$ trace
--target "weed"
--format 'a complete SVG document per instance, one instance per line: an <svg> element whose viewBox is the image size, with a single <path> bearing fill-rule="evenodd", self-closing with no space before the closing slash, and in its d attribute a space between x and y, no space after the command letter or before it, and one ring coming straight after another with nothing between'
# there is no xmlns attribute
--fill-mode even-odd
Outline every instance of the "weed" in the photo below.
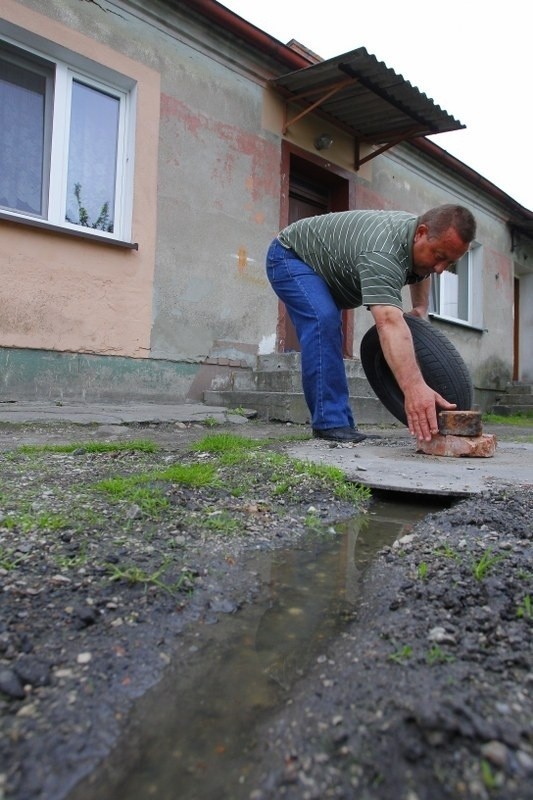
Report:
<svg viewBox="0 0 533 800"><path fill-rule="evenodd" d="M454 661L455 659L453 655L447 653L441 648L437 645L433 645L427 653L426 656L426 662L431 665L442 663L449 663Z"/></svg>
<svg viewBox="0 0 533 800"><path fill-rule="evenodd" d="M111 443L101 442L96 442L74 443L62 445L23 445L18 448L16 452L27 454L53 453L62 454L67 454L81 451L85 453L135 452L153 453L158 451L159 447L153 442L146 440L133 440L128 442Z"/></svg>
<svg viewBox="0 0 533 800"><path fill-rule="evenodd" d="M166 560L158 569L151 573L148 573L144 570L136 566L121 567L113 564L107 564L105 565L109 572L111 581L124 581L131 585L142 584L146 587L153 586L171 594L184 590L190 589L193 581L193 574L188 570L183 570L179 579L172 584L166 584L161 577L169 565L169 560Z"/></svg>
<svg viewBox="0 0 533 800"><path fill-rule="evenodd" d="M305 519L305 526L311 530L316 531L320 530L322 527L322 523L320 519L315 512L309 512Z"/></svg>
<svg viewBox="0 0 533 800"><path fill-rule="evenodd" d="M244 452L241 450L233 450L226 452L218 454L219 465L230 467L237 464L244 466L252 456L248 453Z"/></svg>
<svg viewBox="0 0 533 800"><path fill-rule="evenodd" d="M121 501L125 501L137 505L145 513L156 516L169 505L168 500L164 496L161 490L141 485L149 479L146 475L139 477L116 477L103 480L94 485L95 489L106 493L116 500Z"/></svg>
<svg viewBox="0 0 533 800"><path fill-rule="evenodd" d="M219 453L251 450L264 445L263 441L255 440L229 433L207 435L206 437L193 444L191 449L198 452Z"/></svg>
<svg viewBox="0 0 533 800"><path fill-rule="evenodd" d="M421 562L418 567L417 571L417 575L419 579L424 580L426 580L428 576L428 566L426 562Z"/></svg>
<svg viewBox="0 0 533 800"><path fill-rule="evenodd" d="M55 531L64 529L70 525L67 519L64 515L45 511L37 515L35 522L37 528L41 530L46 530Z"/></svg>
<svg viewBox="0 0 533 800"><path fill-rule="evenodd" d="M388 656L388 659L397 663L402 664L406 662L413 654L413 650L411 646L405 645L404 647L392 653Z"/></svg>
<svg viewBox="0 0 533 800"><path fill-rule="evenodd" d="M213 417L207 417L203 420L203 424L207 427L213 428L219 425L219 422Z"/></svg>
<svg viewBox="0 0 533 800"><path fill-rule="evenodd" d="M54 561L60 569L75 569L86 565L88 560L88 555L84 547L76 554L55 556Z"/></svg>
<svg viewBox="0 0 533 800"><path fill-rule="evenodd" d="M490 546L483 554L479 561L475 562L472 569L473 574L476 580L480 581L484 579L487 575L497 563L503 560L503 556L492 555L492 549Z"/></svg>
<svg viewBox="0 0 533 800"><path fill-rule="evenodd" d="M277 453L265 452L268 441L251 439L233 434L224 433L208 435L194 444L191 449L200 452L205 452L217 455L222 466L245 462L250 466L250 472L269 469L269 480L275 484L274 493L278 495L289 494L293 488L298 487L302 474L321 480L332 489L336 498L358 504L370 498L371 494L370 490L346 479L345 475L339 468L297 461ZM291 477L286 476L292 472Z"/></svg>
<svg viewBox="0 0 533 800"><path fill-rule="evenodd" d="M533 619L533 602L530 595L526 595L520 604L517 609L517 616L520 618Z"/></svg>
<svg viewBox="0 0 533 800"><path fill-rule="evenodd" d="M283 495L288 494L293 484L288 480L279 480L276 484L274 491L274 495Z"/></svg>
<svg viewBox="0 0 533 800"><path fill-rule="evenodd" d="M493 770L490 764L486 759L482 759L480 763L481 773L481 777L484 785L487 789L492 790L497 789L500 783L497 776Z"/></svg>
<svg viewBox="0 0 533 800"><path fill-rule="evenodd" d="M456 560L460 560L460 555L452 548L447 545L443 544L435 548L435 553L442 556Z"/></svg>
<svg viewBox="0 0 533 800"><path fill-rule="evenodd" d="M26 533L33 530L43 530L52 531L61 530L67 527L69 523L64 515L47 512L43 512L36 514L29 511L23 511L18 514L12 514L6 517L2 521L2 526L10 530L18 529Z"/></svg>
<svg viewBox="0 0 533 800"><path fill-rule="evenodd" d="M0 548L0 568L8 572L14 570L20 564L27 560L28 556L25 554L17 555L15 556L13 550L5 550L2 548Z"/></svg>
<svg viewBox="0 0 533 800"><path fill-rule="evenodd" d="M210 530L222 533L229 534L234 533L241 528L241 523L226 512L222 511L214 511L208 515L205 521L205 526Z"/></svg>
<svg viewBox="0 0 533 800"><path fill-rule="evenodd" d="M247 417L247 413L243 407L240 406L235 408L230 409L231 413L245 417Z"/></svg>
<svg viewBox="0 0 533 800"><path fill-rule="evenodd" d="M162 471L155 471L147 475L145 479L148 481L163 481L178 484L182 484L194 487L211 486L220 485L221 483L217 475L216 466L206 463L187 465L177 464L173 465Z"/></svg>
<svg viewBox="0 0 533 800"><path fill-rule="evenodd" d="M130 477L118 477L105 479L95 484L94 488L113 496L116 500L125 501L138 505L143 512L152 516L157 517L170 506L169 502L163 493L162 487L157 486L158 481L164 484L173 483L197 487L215 485L219 484L215 467L209 463L188 465L173 465L163 470L157 470Z"/></svg>
<svg viewBox="0 0 533 800"><path fill-rule="evenodd" d="M483 422L495 424L501 424L515 426L526 426L533 425L533 413L527 412L524 414L516 414L507 416L487 413L482 416Z"/></svg>

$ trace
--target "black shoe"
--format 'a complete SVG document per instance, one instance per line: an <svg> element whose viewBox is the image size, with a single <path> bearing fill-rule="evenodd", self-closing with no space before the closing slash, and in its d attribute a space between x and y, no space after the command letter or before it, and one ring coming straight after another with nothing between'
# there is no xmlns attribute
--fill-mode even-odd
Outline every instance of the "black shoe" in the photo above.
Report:
<svg viewBox="0 0 533 800"><path fill-rule="evenodd" d="M346 426L346 427L323 429L313 429L313 437L341 443L351 443L356 444L365 440L367 436L356 429Z"/></svg>

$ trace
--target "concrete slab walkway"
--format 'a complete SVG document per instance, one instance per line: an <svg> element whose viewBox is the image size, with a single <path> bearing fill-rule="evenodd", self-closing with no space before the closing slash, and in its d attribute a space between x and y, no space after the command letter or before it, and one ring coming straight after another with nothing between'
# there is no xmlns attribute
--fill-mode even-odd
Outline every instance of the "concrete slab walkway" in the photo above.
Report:
<svg viewBox="0 0 533 800"><path fill-rule="evenodd" d="M35 423L56 423L65 422L83 425L102 424L125 424L172 423L181 422L186 423L203 422L210 418L220 423L231 422L237 424L247 423L246 414L238 414L225 407L209 406L199 403L166 404L146 403L117 404L109 403L69 403L59 404L52 402L24 402L14 401L0 402L0 423L22 424Z"/></svg>
<svg viewBox="0 0 533 800"><path fill-rule="evenodd" d="M331 448L322 442L312 441L290 447L290 454L296 458L338 467L350 478L372 489L401 492L462 497L479 493L490 488L509 485L533 485L533 444L508 442L498 443L495 455L491 458L469 458L435 457L416 452L416 441L402 437L401 444L392 446L363 443L354 447L341 447Z"/></svg>

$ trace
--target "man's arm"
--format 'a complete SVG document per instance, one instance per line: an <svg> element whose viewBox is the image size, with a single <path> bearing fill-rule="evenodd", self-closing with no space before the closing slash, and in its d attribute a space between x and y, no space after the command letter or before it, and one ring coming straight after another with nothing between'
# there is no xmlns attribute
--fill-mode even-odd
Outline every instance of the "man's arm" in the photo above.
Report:
<svg viewBox="0 0 533 800"><path fill-rule="evenodd" d="M428 314L430 290L431 286L431 278L426 279L416 283L410 284L409 288L411 297L412 309L408 314L426 319L427 319Z"/></svg>
<svg viewBox="0 0 533 800"><path fill-rule="evenodd" d="M403 315L403 311L395 306L377 305L370 307L376 326L384 356L395 377L398 384L404 395L404 405L410 433L418 438L428 441L438 432L437 413L437 406L446 410L452 410L456 407L428 386L423 377L417 362L411 333Z"/></svg>

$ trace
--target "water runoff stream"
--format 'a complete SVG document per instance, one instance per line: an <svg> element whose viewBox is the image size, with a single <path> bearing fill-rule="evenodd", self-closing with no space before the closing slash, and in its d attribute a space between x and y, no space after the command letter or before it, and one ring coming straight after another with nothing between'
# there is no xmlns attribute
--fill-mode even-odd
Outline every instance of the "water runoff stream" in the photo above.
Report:
<svg viewBox="0 0 533 800"><path fill-rule="evenodd" d="M430 505L429 497L421 503L375 499L368 513L334 527L334 535L311 536L296 548L259 554L253 568L264 578L265 592L250 606L234 614L222 615L219 621L187 643L188 655L194 653L195 668L183 668L178 659L168 670L163 680L140 701L135 711L127 741L121 744L99 775L76 788L72 800L212 800L227 796L221 787L232 786L231 800L247 799L246 775L254 764L253 748L254 728L290 699L292 686L324 652L329 641L343 633L357 609L362 575L378 551L409 532L415 522L446 504Z"/></svg>

